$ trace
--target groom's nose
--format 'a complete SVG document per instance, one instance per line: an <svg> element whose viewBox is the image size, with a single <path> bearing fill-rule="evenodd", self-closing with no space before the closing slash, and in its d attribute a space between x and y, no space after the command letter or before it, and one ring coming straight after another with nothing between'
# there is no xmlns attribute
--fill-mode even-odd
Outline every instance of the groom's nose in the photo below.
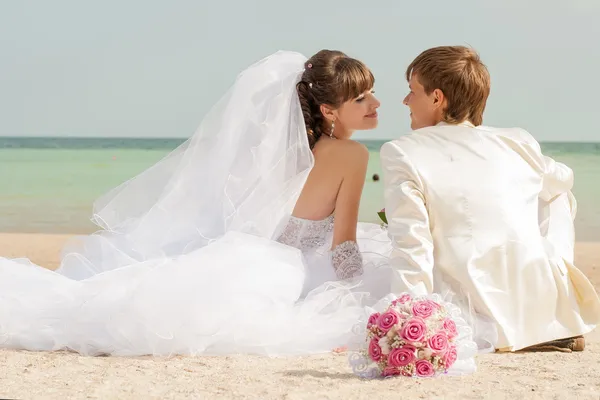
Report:
<svg viewBox="0 0 600 400"><path fill-rule="evenodd" d="M410 94L408 94L408 96L407 94L403 100L403 104L407 106L408 106L408 103Z"/></svg>

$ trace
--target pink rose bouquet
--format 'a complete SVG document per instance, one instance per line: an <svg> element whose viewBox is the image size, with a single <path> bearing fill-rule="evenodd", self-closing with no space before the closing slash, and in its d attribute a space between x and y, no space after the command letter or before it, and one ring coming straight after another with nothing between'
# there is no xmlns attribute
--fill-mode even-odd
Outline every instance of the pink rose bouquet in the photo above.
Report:
<svg viewBox="0 0 600 400"><path fill-rule="evenodd" d="M368 345L362 352L368 362L376 365L377 375L381 377L402 376L432 377L446 372L457 361L458 333L457 324L442 302L438 302L426 297L413 298L408 293L403 293L387 307L383 313L374 313L368 318L366 338Z"/></svg>

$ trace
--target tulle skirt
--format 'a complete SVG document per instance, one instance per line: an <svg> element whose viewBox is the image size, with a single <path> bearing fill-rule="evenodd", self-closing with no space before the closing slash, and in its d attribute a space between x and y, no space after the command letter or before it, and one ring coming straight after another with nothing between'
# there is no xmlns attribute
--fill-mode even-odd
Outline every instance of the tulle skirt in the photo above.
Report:
<svg viewBox="0 0 600 400"><path fill-rule="evenodd" d="M300 355L328 352L337 347L360 342L364 336L360 323L375 311L389 305L391 269L387 261L391 247L386 231L374 224L359 224L358 239L365 262L365 273L360 278L337 282L327 252L302 253L298 249L270 240L236 232L229 232L220 239L188 254L173 258L159 258L102 272L82 280L76 280L35 265L24 259L11 260L0 258L0 347L46 351L66 349L86 355L208 355L242 353L262 354L271 356Z"/></svg>

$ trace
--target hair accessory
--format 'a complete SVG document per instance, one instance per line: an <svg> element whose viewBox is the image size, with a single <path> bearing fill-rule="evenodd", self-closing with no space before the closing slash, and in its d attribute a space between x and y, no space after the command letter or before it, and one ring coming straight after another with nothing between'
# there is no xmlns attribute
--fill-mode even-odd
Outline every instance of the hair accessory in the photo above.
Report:
<svg viewBox="0 0 600 400"><path fill-rule="evenodd" d="M312 64L310 62L307 66L308 69L311 69L312 68Z"/></svg>
<svg viewBox="0 0 600 400"><path fill-rule="evenodd" d="M308 85L310 89L311 88L312 88L313 85L311 81Z"/></svg>

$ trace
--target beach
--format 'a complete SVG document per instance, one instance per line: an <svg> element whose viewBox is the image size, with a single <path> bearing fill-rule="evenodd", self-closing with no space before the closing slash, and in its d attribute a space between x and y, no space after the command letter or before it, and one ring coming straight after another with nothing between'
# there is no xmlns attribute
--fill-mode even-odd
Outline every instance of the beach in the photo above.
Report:
<svg viewBox="0 0 600 400"><path fill-rule="evenodd" d="M3 62L0 89L0 400L59 399L222 399L459 400L600 399L600 309L584 274L600 295L600 134L595 120L600 63L600 1L342 2L293 2L111 1L96 2L4 1L0 12ZM475 355L477 371L460 377L452 373L471 368L476 347L508 349L579 332L598 320L598 328L586 333L584 351L498 352ZM428 378L360 379L356 344L368 328L375 336L363 342L368 358L389 373L441 374ZM401 292L432 293L434 299L406 305ZM381 149L395 140L398 165ZM398 314L381 310L397 296ZM239 353L253 351L269 354L294 354L283 358ZM568 190L568 207L558 202Z"/></svg>
<svg viewBox="0 0 600 400"><path fill-rule="evenodd" d="M254 356L152 358L86 357L66 352L55 353L0 350L0 399L97 398L107 399L174 398L344 399L386 398L501 399L600 399L600 334L597 330L586 336L587 348L579 353L555 353L486 354L477 357L478 371L470 376L433 379L412 379L400 378L382 381L364 381L352 374L346 354L327 354L307 357L269 358ZM76 234L86 234L98 229L90 221L94 199L153 164L180 143L179 141L141 140L4 139L0 144L0 166L14 172L0 175L0 257L29 257L32 262L50 269L58 268L60 261L60 251L66 241ZM596 206L600 188L596 183L600 174L600 145L558 143L542 145L546 153L572 167L575 172L575 193L578 203L576 226L576 264L600 290L600 209ZM381 174L378 150L382 142L365 142L371 153L359 216L361 221L378 222L377 211L383 207L383 183L372 179L373 174Z"/></svg>
<svg viewBox="0 0 600 400"><path fill-rule="evenodd" d="M478 370L475 374L463 377L442 377L438 379L417 379L399 378L382 381L364 381L353 375L348 363L346 354L327 354L307 357L269 358L256 356L188 357L158 358L146 357L125 358L117 357L83 357L73 353L61 352L54 353L0 350L0 399L102 398L135 399L144 398L179 399L183 398L320 399L411 398L476 399L484 398L505 399L600 399L600 334L597 330L586 336L587 346L584 352L570 353L548 353L486 354L477 357ZM60 250L71 234L0 233L0 255L10 257L29 257L35 263L53 268L58 267ZM600 290L600 243L581 242L576 245L576 264Z"/></svg>

